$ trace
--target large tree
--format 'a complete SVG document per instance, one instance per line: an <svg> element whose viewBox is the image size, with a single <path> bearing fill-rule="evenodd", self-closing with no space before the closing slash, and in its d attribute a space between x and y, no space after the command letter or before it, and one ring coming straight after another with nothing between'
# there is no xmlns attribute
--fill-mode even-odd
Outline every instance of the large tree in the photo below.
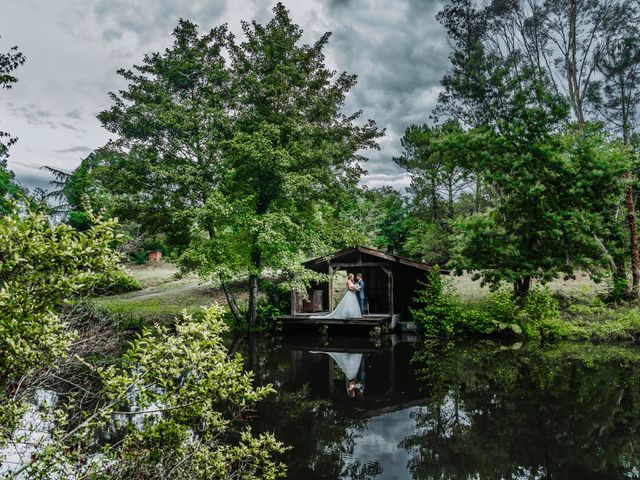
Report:
<svg viewBox="0 0 640 480"><path fill-rule="evenodd" d="M13 173L7 169L7 163L6 159L9 147L15 143L17 139L6 132L0 130L0 213L7 213L9 207L7 201L11 198L16 198L23 191L15 181ZM25 58L15 45L6 53L0 53L0 89L11 89L13 85L19 80L11 73L25 62Z"/></svg>
<svg viewBox="0 0 640 480"><path fill-rule="evenodd" d="M441 145L443 152L452 151L467 155L466 164L482 173L488 185L498 193L494 206L488 211L457 220L453 264L458 271L467 270L480 275L486 283L496 286L505 281L513 284L515 295L527 295L534 279L545 283L561 275L572 276L578 268L598 274L613 260L602 248L602 238L608 233L607 212L618 200L623 190L622 175L629 167L629 156L627 150L587 123L585 135L572 131L552 134L532 141L527 151L521 150L504 137L489 129L480 128L443 139Z"/></svg>
<svg viewBox="0 0 640 480"><path fill-rule="evenodd" d="M393 161L409 173L411 180L408 190L410 194L408 222L411 226L407 238L407 253L430 263L446 263L451 257L451 222L455 216L465 212L460 210L468 206L468 202L460 202L461 198L468 197L471 192L474 197L472 209L478 210L480 206L481 190L479 176L464 167L460 161L452 156L450 151L447 155L442 155L434 146L438 139L451 133L462 131L458 122L451 120L440 126L418 125L410 125L401 140L402 151L400 156L394 158Z"/></svg>
<svg viewBox="0 0 640 480"><path fill-rule="evenodd" d="M601 206L611 204L611 197L621 193L619 180L628 166L628 157L623 150L612 144L596 129L589 127L587 132L567 130L570 104L554 86L549 74L529 58L526 46L510 43L510 36L501 33L502 23L496 21L496 13L489 8L476 8L471 0L455 0L437 16L447 29L452 49L452 70L444 77L440 111L454 116L475 129L468 133L453 134L442 140L443 157L454 155L471 171L478 172L496 193L494 208L487 213L469 218L459 223L456 266L461 269L480 271L486 280L493 283L505 280L513 282L516 294L526 294L533 278L548 280L563 272L571 274L576 266L588 267L602 258L598 240L602 235Z"/></svg>
<svg viewBox="0 0 640 480"><path fill-rule="evenodd" d="M631 35L638 23L638 3L633 0L519 0L511 1L493 0L484 7L475 10L470 2L453 2L450 12L465 13L470 15L458 15L467 25L460 21L454 30L458 47L466 42L465 49L457 48L457 55L464 54L471 60L465 68L470 71L476 68L473 43L480 37L483 48L506 58L516 58L536 76L545 79L549 89L567 100L571 114L567 121L574 120L573 127L583 132L587 121L599 120L601 108L594 101L602 84L603 68L605 64L616 69L624 68L623 57L612 58L609 48L623 37ZM627 214L628 246L626 255L618 255L624 241L619 222L611 222L611 231L603 245L615 258L613 274L620 282L626 279L625 259L630 257L634 292L640 288L640 271L633 185L630 181L625 194ZM614 205L608 215L618 217L619 205ZM465 31L471 34L464 38L460 36ZM631 181L632 175L629 171L627 176Z"/></svg>
<svg viewBox="0 0 640 480"><path fill-rule="evenodd" d="M349 242L348 227L336 224L336 202L348 201L347 191L356 188L361 172L362 150L377 147L376 138L381 134L373 121L359 122L361 111L345 116L342 111L346 93L357 83L355 75L338 74L326 67L323 51L329 39L328 32L312 45L300 45L302 30L292 22L282 3L273 8L274 16L266 25L243 22L244 41L239 42L221 26L200 37L193 23L182 20L174 32L175 42L167 51L146 56L142 65L121 73L129 83L127 89L111 95L116 105L99 115L104 125L119 137L112 145L110 189L119 195L130 214L150 229L165 233L182 247L179 262L182 268L224 282L240 274L248 278L249 298L248 318L251 325L256 322L259 280L266 270L293 271L305 253L326 253L332 245ZM232 310L240 316L235 300L225 287Z"/></svg>

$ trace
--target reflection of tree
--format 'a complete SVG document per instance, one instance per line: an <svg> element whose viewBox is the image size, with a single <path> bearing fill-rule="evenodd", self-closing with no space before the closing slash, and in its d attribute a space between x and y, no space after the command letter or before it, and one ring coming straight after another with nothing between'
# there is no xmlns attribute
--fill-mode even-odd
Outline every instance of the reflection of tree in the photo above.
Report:
<svg viewBox="0 0 640 480"><path fill-rule="evenodd" d="M638 380L640 353L612 347L587 347L583 345L557 345L550 348L526 347L518 350L504 349L489 343L476 343L470 346L427 345L415 358L420 375L433 393L433 403L415 416L416 431L401 444L414 456L409 465L414 478L479 478L483 479L516 478L621 478L640 465L640 386Z"/></svg>
<svg viewBox="0 0 640 480"><path fill-rule="evenodd" d="M379 464L364 464L352 458L357 439L366 427L369 420L349 417L346 413L335 408L330 401L314 398L307 385L293 391L289 388L290 372L290 352L285 350L279 343L265 339L259 347L261 351L259 357L263 383L272 383L278 386L277 393L260 402L253 424L256 431L272 431L278 440L292 447L286 454L284 461L287 465L289 478L310 480L315 478L330 479L347 478L359 480L369 479L381 473L382 469Z"/></svg>

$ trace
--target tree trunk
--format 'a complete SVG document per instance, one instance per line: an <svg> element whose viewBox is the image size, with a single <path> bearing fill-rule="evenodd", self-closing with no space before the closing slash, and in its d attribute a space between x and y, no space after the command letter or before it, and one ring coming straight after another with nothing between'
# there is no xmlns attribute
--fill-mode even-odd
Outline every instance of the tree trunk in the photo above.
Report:
<svg viewBox="0 0 640 480"><path fill-rule="evenodd" d="M257 313L258 291L258 274L251 274L249 277L249 326L254 327L257 323Z"/></svg>
<svg viewBox="0 0 640 480"><path fill-rule="evenodd" d="M249 276L249 326L254 327L257 323L257 308L259 292L258 284L259 276L257 272L259 271L261 264L261 253L259 247L254 247L251 257L251 261L254 271Z"/></svg>
<svg viewBox="0 0 640 480"><path fill-rule="evenodd" d="M481 191L481 182L480 178L478 174L476 174L476 179L475 200L475 213L479 213L480 209Z"/></svg>
<svg viewBox="0 0 640 480"><path fill-rule="evenodd" d="M524 298L529 292L531 285L531 276L525 276L516 280L513 284L514 296L518 298Z"/></svg>
<svg viewBox="0 0 640 480"><path fill-rule="evenodd" d="M627 299L629 294L628 281L625 260L626 255L616 255L614 259L614 268L612 274L613 283L611 295L616 299L622 298Z"/></svg>
<svg viewBox="0 0 640 480"><path fill-rule="evenodd" d="M638 249L637 220L636 222L635 207L633 185L627 185L626 194L627 220L630 236L631 274L632 272L632 288L631 292L633 298L637 299L639 294L640 286L640 261ZM628 175L629 180L631 180L631 172Z"/></svg>
<svg viewBox="0 0 640 480"><path fill-rule="evenodd" d="M226 298L228 304L232 313L238 322L242 322L243 318L242 314L239 309L236 302L227 285L225 281L221 281L221 285Z"/></svg>

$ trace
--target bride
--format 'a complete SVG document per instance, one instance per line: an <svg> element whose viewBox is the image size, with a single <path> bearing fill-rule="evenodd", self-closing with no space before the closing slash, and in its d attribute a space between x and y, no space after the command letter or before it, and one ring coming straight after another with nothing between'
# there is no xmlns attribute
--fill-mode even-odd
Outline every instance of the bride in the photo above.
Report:
<svg viewBox="0 0 640 480"><path fill-rule="evenodd" d="M329 314L322 316L311 316L312 319L343 319L362 318L362 314L356 294L357 285L354 282L354 277L353 273L349 273L347 283L347 291L342 299L335 309Z"/></svg>

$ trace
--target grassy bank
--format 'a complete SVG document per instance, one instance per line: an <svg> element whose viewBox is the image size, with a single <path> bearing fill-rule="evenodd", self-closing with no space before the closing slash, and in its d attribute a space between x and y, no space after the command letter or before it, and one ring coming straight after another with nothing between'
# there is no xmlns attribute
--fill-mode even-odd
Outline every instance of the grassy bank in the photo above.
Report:
<svg viewBox="0 0 640 480"><path fill-rule="evenodd" d="M175 278L176 268L167 262L159 265L130 265L126 268L130 274L137 279L141 287L138 291L117 295L99 297L94 300L98 305L105 308L114 315L139 319L149 323L170 321L180 314L185 310L190 313L217 302L222 305L226 305L226 300L222 291L203 281L196 276L189 276L179 279ZM247 295L237 286L231 285L232 290L241 302Z"/></svg>
<svg viewBox="0 0 640 480"><path fill-rule="evenodd" d="M467 276L457 277L435 276L429 281L430 286L420 293L421 307L414 312L414 318L423 328L428 336L440 337L513 336L544 340L562 340L587 341L595 343L640 344L640 305L635 302L611 304L603 302L608 288L606 283L596 284L584 274L572 280L556 281L545 286L537 285L525 300L516 300L508 287L492 292Z"/></svg>
<svg viewBox="0 0 640 480"><path fill-rule="evenodd" d="M587 275L579 275L576 279L555 281L545 286L544 295L535 297L535 303L523 308L504 290L498 294L494 294L467 275L458 277L452 276L444 279L443 292L435 293L438 298L427 298L424 310L434 318L430 319L431 333L438 336L480 334L520 335L550 339L560 339L606 343L640 344L640 306L633 304L607 305L601 299L608 289L605 283L596 284ZM128 270L140 284L141 290L125 294L95 298L97 304L126 321L150 323L171 321L183 311L192 312L214 303L226 305L226 300L222 291L194 276L175 279L176 269L169 262L154 266L129 265ZM243 285L231 286L240 303L247 301L247 295Z"/></svg>

